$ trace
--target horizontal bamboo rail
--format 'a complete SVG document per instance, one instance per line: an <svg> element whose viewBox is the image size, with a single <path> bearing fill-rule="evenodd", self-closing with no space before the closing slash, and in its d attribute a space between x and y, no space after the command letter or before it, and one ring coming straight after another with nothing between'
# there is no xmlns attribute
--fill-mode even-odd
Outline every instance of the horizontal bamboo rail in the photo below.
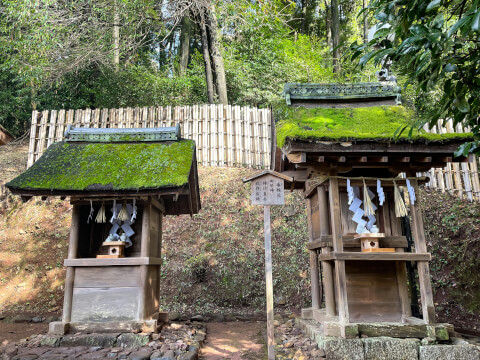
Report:
<svg viewBox="0 0 480 360"><path fill-rule="evenodd" d="M249 167L259 169L269 168L271 159L272 117L270 109L260 109L253 107L244 107L228 105L196 105L192 106L128 108L113 109L55 110L33 111L32 116L28 160L28 168L37 160L52 143L64 140L64 132L68 124L80 127L97 128L137 128L168 127L180 124L183 138L193 139L196 143L198 163L207 166Z"/></svg>

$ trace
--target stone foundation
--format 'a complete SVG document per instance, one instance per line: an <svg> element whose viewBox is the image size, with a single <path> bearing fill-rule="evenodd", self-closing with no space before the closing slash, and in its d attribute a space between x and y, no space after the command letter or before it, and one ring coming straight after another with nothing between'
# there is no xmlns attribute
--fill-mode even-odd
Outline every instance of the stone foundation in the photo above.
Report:
<svg viewBox="0 0 480 360"><path fill-rule="evenodd" d="M425 338L421 340L416 338L408 338L404 339L389 337L369 337L364 335L360 338L348 339L325 335L321 324L314 320L308 320L297 318L296 323L308 336L318 344L318 347L324 351L327 359L332 360L394 360L398 359L405 360L480 360L480 345L474 345L466 342L460 345L453 345L445 341L441 341Z"/></svg>

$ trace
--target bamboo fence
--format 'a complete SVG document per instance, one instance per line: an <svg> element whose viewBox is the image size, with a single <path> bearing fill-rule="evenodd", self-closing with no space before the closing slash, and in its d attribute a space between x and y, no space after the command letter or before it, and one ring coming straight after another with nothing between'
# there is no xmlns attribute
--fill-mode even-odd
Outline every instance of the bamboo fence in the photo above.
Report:
<svg viewBox="0 0 480 360"><path fill-rule="evenodd" d="M430 182L426 186L443 192L447 192L455 195L462 199L467 199L470 201L480 201L480 183L478 167L479 165L479 159L474 155L471 162L455 163L448 163L445 168L433 168L428 172L423 175L430 177ZM454 128L452 120L448 120L444 127L441 120L432 129L424 128L427 132L438 134L470 132L470 129L466 128L465 129L458 125Z"/></svg>
<svg viewBox="0 0 480 360"><path fill-rule="evenodd" d="M127 108L113 109L57 110L33 111L32 116L28 160L27 166L30 167L52 143L64 140L64 133L68 124L79 127L96 128L137 128L168 127L180 124L183 138L193 139L196 143L198 163L205 166L249 167L258 169L269 168L271 160L272 118L270 109L260 109L253 107L245 107L226 105L194 105L194 106Z"/></svg>
<svg viewBox="0 0 480 360"><path fill-rule="evenodd" d="M156 107L84 110L48 110L32 113L32 120L28 159L28 168L34 163L53 142L62 141L64 137L64 132L68 124L81 127L104 128L165 127L180 124L182 131L182 137L195 140L197 148L197 160L199 164L206 166L248 167L258 169L269 168L271 160L272 116L270 109L263 109L226 105L193 105L195 106ZM435 168L424 174L418 174L431 178L426 186L443 192L447 192L470 201L480 201L480 184L478 168L478 160L475 156L471 162L457 163L448 163L445 168ZM448 121L444 127L439 120L438 126L425 131L433 133L448 133L469 131L458 126L454 129L452 121Z"/></svg>

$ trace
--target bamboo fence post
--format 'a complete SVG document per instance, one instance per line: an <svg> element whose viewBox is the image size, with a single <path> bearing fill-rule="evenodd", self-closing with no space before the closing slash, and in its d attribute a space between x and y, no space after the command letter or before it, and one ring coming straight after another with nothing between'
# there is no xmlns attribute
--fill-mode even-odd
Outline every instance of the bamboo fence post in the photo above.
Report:
<svg viewBox="0 0 480 360"><path fill-rule="evenodd" d="M56 110L52 110L50 116L49 128L48 135L47 144L47 148L54 142L55 136L56 125L57 117L57 112Z"/></svg>
<svg viewBox="0 0 480 360"><path fill-rule="evenodd" d="M40 113L38 111L34 110L32 113L31 124L30 134L29 149L27 163L27 168L34 164L34 160L35 162L35 150L37 131L38 127L37 126L37 119Z"/></svg>

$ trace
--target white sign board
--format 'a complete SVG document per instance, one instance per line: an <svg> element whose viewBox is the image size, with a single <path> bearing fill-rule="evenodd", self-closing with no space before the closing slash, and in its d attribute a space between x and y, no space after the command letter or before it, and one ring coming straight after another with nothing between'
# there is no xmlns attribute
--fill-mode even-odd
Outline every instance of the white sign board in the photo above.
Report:
<svg viewBox="0 0 480 360"><path fill-rule="evenodd" d="M267 174L252 181L251 190L251 200L253 205L284 205L284 180L272 175Z"/></svg>

